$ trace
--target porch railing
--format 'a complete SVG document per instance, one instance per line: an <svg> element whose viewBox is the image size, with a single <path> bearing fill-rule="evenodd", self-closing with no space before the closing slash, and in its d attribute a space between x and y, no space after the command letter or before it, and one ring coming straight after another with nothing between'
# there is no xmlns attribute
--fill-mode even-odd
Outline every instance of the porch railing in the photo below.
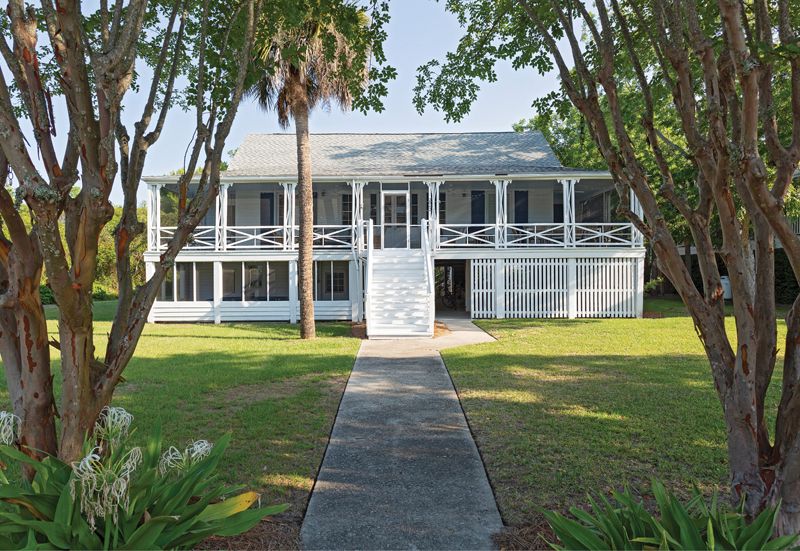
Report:
<svg viewBox="0 0 800 551"><path fill-rule="evenodd" d="M440 248L485 247L494 247L496 240L496 224L438 224L439 234L437 243Z"/></svg>
<svg viewBox="0 0 800 551"><path fill-rule="evenodd" d="M630 247L641 246L641 241L633 225L629 223L586 223L566 224L560 223L458 224L429 224L430 236L428 244L431 249L486 248L591 247ZM296 250L300 231L297 226L291 229L287 226L230 226L223 228L212 226L198 226L192 234L184 249L191 250ZM374 246L376 241L380 242L381 226L374 224L371 237L367 233L365 224L360 228L349 225L315 225L313 235L314 248L329 250L346 250L365 249L369 240ZM176 227L162 226L158 230L158 247L163 250L174 235ZM412 247L421 247L421 241L412 239ZM419 226L413 226L416 231L422 230Z"/></svg>

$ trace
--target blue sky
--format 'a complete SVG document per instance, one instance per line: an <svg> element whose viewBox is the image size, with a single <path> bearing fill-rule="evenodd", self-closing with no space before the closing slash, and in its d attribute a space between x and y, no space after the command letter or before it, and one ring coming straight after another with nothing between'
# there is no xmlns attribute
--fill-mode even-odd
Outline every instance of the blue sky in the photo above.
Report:
<svg viewBox="0 0 800 551"><path fill-rule="evenodd" d="M394 0L391 4L391 19L388 29L388 40L385 46L388 62L398 70L398 77L390 83L384 111L380 113L343 113L334 107L329 112L318 110L313 113L310 124L312 132L374 132L499 131L510 130L513 122L532 114L531 101L557 87L557 80L554 74L541 76L532 70L516 72L507 63L498 68L498 82L485 85L471 113L460 124L446 123L440 113L430 110L420 117L411 103L417 67L433 58L442 58L446 52L454 48L461 34L461 30L454 16L446 12L443 3L432 0ZM149 154L145 174L164 174L182 165L182 158L193 129L192 115L174 112L170 116L165 132ZM248 100L241 106L228 141L227 150L235 148L246 134L256 132L284 132L277 124L274 113L264 112ZM293 132L291 127L285 132Z"/></svg>
<svg viewBox="0 0 800 551"><path fill-rule="evenodd" d="M443 3L433 0L392 0L388 37L385 49L389 64L397 69L398 77L389 84L389 93L384 102L385 110L380 113L344 113L334 107L330 111L318 110L312 113L311 132L454 132L510 130L514 122L532 115L531 101L556 88L558 83L555 73L541 76L532 69L516 72L506 63L497 67L498 82L484 85L470 114L460 123L446 123L441 113L430 110L422 115L417 114L412 103L417 68L431 59L441 59L456 46L462 32L454 16L446 11ZM161 139L149 150L144 175L163 175L183 166L183 158L194 129L194 115L175 108L170 112ZM279 127L274 113L262 111L249 99L241 106L226 145L226 152L236 148L247 133L293 132L293 127L284 130ZM144 97L143 92L128 91L123 119L132 131L132 118L140 116ZM57 129L65 129L66 110L61 97L54 102ZM66 132L60 132L55 139L56 151L62 151ZM122 202L121 189L116 185L111 198L116 205ZM139 193L140 201L145 197L143 185ZM140 64L139 68L144 75L149 71Z"/></svg>

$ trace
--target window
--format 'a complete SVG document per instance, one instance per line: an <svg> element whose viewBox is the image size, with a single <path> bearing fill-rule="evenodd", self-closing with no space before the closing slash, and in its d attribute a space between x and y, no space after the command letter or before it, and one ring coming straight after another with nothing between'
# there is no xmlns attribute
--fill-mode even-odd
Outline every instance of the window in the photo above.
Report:
<svg viewBox="0 0 800 551"><path fill-rule="evenodd" d="M528 203L529 195L527 190L514 190L514 222L520 224L527 224L529 220L528 212L529 214Z"/></svg>
<svg viewBox="0 0 800 551"><path fill-rule="evenodd" d="M377 218L377 193L370 193L370 202L369 219L373 221L374 225L378 223Z"/></svg>
<svg viewBox="0 0 800 551"><path fill-rule="evenodd" d="M264 192L260 194L260 226L275 226L275 211L274 207L275 199L275 194L272 192Z"/></svg>
<svg viewBox="0 0 800 551"><path fill-rule="evenodd" d="M415 193L411 193L411 225L419 225L419 196Z"/></svg>
<svg viewBox="0 0 800 551"><path fill-rule="evenodd" d="M213 263L209 262L199 262L195 264L195 269L196 301L214 301L214 278Z"/></svg>
<svg viewBox="0 0 800 551"><path fill-rule="evenodd" d="M242 301L242 262L227 262L222 264L222 301Z"/></svg>
<svg viewBox="0 0 800 551"><path fill-rule="evenodd" d="M285 194L282 193L278 195L278 213L277 211L278 225L283 227L284 223L285 199Z"/></svg>
<svg viewBox="0 0 800 551"><path fill-rule="evenodd" d="M194 267L192 263L183 263L175 263L176 290L177 292L176 301L194 301Z"/></svg>
<svg viewBox="0 0 800 551"><path fill-rule="evenodd" d="M289 301L289 262L222 262L222 300L227 302L246 301ZM161 288L158 300L163 302L188 301L214 302L214 262L178 262L167 274ZM345 294L347 284L345 279Z"/></svg>
<svg viewBox="0 0 800 551"><path fill-rule="evenodd" d="M439 195L439 205L438 222L441 224L447 224L446 217L446 192L440 190Z"/></svg>
<svg viewBox="0 0 800 551"><path fill-rule="evenodd" d="M268 301L289 301L289 262L270 262L267 264L268 276Z"/></svg>
<svg viewBox="0 0 800 551"><path fill-rule="evenodd" d="M353 198L351 193L341 195L341 220L342 225L352 225L352 214L353 204L352 200Z"/></svg>
<svg viewBox="0 0 800 551"><path fill-rule="evenodd" d="M158 299L162 302L174 302L213 301L213 263L207 262L179 262L174 265L173 269L168 271L162 284Z"/></svg>
<svg viewBox="0 0 800 551"><path fill-rule="evenodd" d="M268 300L268 295L267 262L246 262L244 265L244 301L264 301Z"/></svg>
<svg viewBox="0 0 800 551"><path fill-rule="evenodd" d="M236 199L234 190L233 186L229 186L227 193L227 226L236 226Z"/></svg>
<svg viewBox="0 0 800 551"><path fill-rule="evenodd" d="M486 196L484 190L471 190L471 222L474 224L486 224Z"/></svg>
<svg viewBox="0 0 800 551"><path fill-rule="evenodd" d="M174 269L167 270L167 272L161 286L161 290L159 296L159 301L166 301L170 302L174 300Z"/></svg>
<svg viewBox="0 0 800 551"><path fill-rule="evenodd" d="M349 300L349 261L318 261L314 263L314 299L317 301L338 301Z"/></svg>

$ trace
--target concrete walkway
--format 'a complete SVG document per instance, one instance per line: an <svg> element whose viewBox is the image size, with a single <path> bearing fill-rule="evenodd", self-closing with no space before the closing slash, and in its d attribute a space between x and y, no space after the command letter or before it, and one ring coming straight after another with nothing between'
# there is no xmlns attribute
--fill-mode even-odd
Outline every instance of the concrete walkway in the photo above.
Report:
<svg viewBox="0 0 800 551"><path fill-rule="evenodd" d="M310 501L301 532L303 546L307 549L491 549L491 536L503 527L488 480L447 371L438 353L438 348L466 344L489 336L464 319L472 328L465 325L438 339L367 340L363 341L339 410L325 457Z"/></svg>

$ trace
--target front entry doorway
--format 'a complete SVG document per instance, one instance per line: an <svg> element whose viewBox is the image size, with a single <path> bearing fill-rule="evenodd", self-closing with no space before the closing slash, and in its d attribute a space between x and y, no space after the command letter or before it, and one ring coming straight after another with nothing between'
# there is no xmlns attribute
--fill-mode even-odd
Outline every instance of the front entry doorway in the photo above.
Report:
<svg viewBox="0 0 800 551"><path fill-rule="evenodd" d="M381 234L382 238L382 248L409 248L410 227L409 206L409 193L407 190L403 191L388 191L384 190L381 194L381 201L383 217L383 226Z"/></svg>

